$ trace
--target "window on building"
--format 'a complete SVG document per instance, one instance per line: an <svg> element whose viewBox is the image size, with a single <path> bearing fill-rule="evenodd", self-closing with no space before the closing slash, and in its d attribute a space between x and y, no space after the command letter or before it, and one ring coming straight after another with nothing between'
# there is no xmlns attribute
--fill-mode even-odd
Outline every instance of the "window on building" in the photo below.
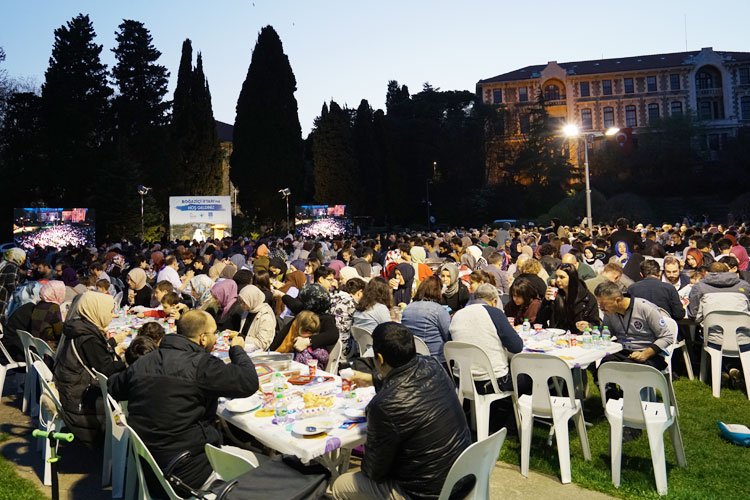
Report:
<svg viewBox="0 0 750 500"><path fill-rule="evenodd" d="M556 100L560 100L560 90L555 84L550 84L545 87L544 94L544 99L548 101Z"/></svg>
<svg viewBox="0 0 750 500"><path fill-rule="evenodd" d="M656 92L657 90L657 80L656 76L647 76L646 79L647 91L650 92Z"/></svg>
<svg viewBox="0 0 750 500"><path fill-rule="evenodd" d="M612 95L612 81L610 80L603 80L602 83L602 94L605 95Z"/></svg>
<svg viewBox="0 0 750 500"><path fill-rule="evenodd" d="M705 69L698 72L696 76L696 85L698 90L711 89L718 87L718 79L715 80L713 72Z"/></svg>
<svg viewBox="0 0 750 500"><path fill-rule="evenodd" d="M658 103L650 103L648 106L648 116L649 124L654 124L660 117L660 111Z"/></svg>
<svg viewBox="0 0 750 500"><path fill-rule="evenodd" d="M527 87L521 87L518 89L519 95L519 102L528 102L528 91Z"/></svg>
<svg viewBox="0 0 750 500"><path fill-rule="evenodd" d="M699 103L699 120L709 120L713 119L711 101L703 101Z"/></svg>
<svg viewBox="0 0 750 500"><path fill-rule="evenodd" d="M681 87L680 82L680 75L678 74L670 74L670 89L673 90L680 90Z"/></svg>
<svg viewBox="0 0 750 500"><path fill-rule="evenodd" d="M582 129L587 130L591 130L593 127L592 110L587 108L581 110L581 121Z"/></svg>
<svg viewBox="0 0 750 500"><path fill-rule="evenodd" d="M629 105L625 107L625 121L626 127L637 127L637 111L635 105Z"/></svg>
<svg viewBox="0 0 750 500"><path fill-rule="evenodd" d="M741 116L743 120L750 120L750 96L743 96L741 99Z"/></svg>
<svg viewBox="0 0 750 500"><path fill-rule="evenodd" d="M739 69L739 83L742 85L746 85L750 84L750 67L744 67Z"/></svg>
<svg viewBox="0 0 750 500"><path fill-rule="evenodd" d="M494 89L492 92L492 100L493 104L501 104L502 102L502 90L500 89Z"/></svg>
<svg viewBox="0 0 750 500"><path fill-rule="evenodd" d="M683 109L682 102L678 101L672 101L670 104L670 114L673 116L682 116L683 112Z"/></svg>
<svg viewBox="0 0 750 500"><path fill-rule="evenodd" d="M580 96L583 97L589 97L590 95L590 89L589 82L580 82Z"/></svg>
<svg viewBox="0 0 750 500"><path fill-rule="evenodd" d="M626 94L630 94L634 93L634 85L633 78L624 78L623 82L624 84L624 91Z"/></svg>
<svg viewBox="0 0 750 500"><path fill-rule="evenodd" d="M603 124L605 129L607 129L615 126L614 107L603 107Z"/></svg>
<svg viewBox="0 0 750 500"><path fill-rule="evenodd" d="M519 124L520 132L521 134L525 134L529 132L530 126L530 116L527 114L522 114L519 118Z"/></svg>

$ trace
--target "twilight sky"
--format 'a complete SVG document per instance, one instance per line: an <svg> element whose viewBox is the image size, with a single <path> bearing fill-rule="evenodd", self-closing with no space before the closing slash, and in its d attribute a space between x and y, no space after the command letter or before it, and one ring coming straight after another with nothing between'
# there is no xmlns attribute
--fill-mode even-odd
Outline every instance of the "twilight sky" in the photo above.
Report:
<svg viewBox="0 0 750 500"><path fill-rule="evenodd" d="M444 90L474 90L476 81L532 64L685 51L685 19L688 51L710 46L717 50L750 51L747 34L750 3L746 0L717 0L712 3L690 0L641 1L579 0L568 2L545 0L534 1L354 0L148 0L109 1L93 0L15 0L3 3L0 13L0 44L8 55L3 67L14 77L30 78L42 85L53 41L53 31L79 13L89 13L97 33L97 43L104 45L102 59L110 68L113 62L114 33L123 18L141 21L153 34L155 46L163 53L160 62L170 70L170 96L174 88L182 40L191 38L195 52L201 51L212 94L215 118L233 124L236 103L259 30L270 23L279 33L297 80L297 98L303 135L307 135L324 101L332 99L355 108L363 97L375 108L383 108L387 83L391 78L408 85L413 94L427 81Z"/></svg>

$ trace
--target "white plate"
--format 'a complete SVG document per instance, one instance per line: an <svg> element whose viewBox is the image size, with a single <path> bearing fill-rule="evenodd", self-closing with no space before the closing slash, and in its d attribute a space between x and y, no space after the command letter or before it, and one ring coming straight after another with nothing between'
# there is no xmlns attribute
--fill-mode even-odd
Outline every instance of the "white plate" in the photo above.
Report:
<svg viewBox="0 0 750 500"><path fill-rule="evenodd" d="M337 420L329 417L319 417L315 418L307 419L296 422L291 429L295 434L303 436L309 436L327 432L332 429L337 427L341 423Z"/></svg>
<svg viewBox="0 0 750 500"><path fill-rule="evenodd" d="M349 408L344 411L344 415L348 418L352 420L363 420L367 417L364 408L360 409L356 408Z"/></svg>
<svg viewBox="0 0 750 500"><path fill-rule="evenodd" d="M558 336L563 335L567 332L565 330L556 328L548 328L543 331L549 332L552 336Z"/></svg>
<svg viewBox="0 0 750 500"><path fill-rule="evenodd" d="M252 411L260 407L262 403L262 398L257 394L247 398L239 398L230 400L226 402L225 407L228 411L235 413L240 413Z"/></svg>

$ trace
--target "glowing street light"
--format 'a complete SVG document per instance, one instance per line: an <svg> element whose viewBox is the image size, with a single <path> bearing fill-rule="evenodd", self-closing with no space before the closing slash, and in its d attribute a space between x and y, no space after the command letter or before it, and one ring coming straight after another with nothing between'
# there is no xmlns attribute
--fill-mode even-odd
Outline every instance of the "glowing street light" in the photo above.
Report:
<svg viewBox="0 0 750 500"><path fill-rule="evenodd" d="M584 144L584 162L585 172L587 225L590 231L593 231L592 215L591 198L590 179L588 153L588 143L590 136L591 138L602 134L592 132L583 134ZM562 130L564 136L569 139L578 138L582 135L577 125L570 123L564 126ZM607 136L613 136L621 130L616 127L610 127L603 134Z"/></svg>

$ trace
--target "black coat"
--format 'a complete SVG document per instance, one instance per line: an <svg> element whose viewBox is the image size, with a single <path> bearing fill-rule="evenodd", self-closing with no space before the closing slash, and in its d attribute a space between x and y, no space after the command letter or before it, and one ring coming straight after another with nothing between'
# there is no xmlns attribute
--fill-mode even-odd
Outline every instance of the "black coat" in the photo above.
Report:
<svg viewBox="0 0 750 500"><path fill-rule="evenodd" d="M631 285L628 289L628 293L633 297L642 298L650 302L667 311L674 320L682 320L685 316L685 310L680 300L679 294L673 285L663 282L659 279L654 277L649 277Z"/></svg>
<svg viewBox="0 0 750 500"><path fill-rule="evenodd" d="M455 387L442 366L434 358L418 356L413 360L389 373L367 408L367 420L368 424L366 450L362 463L362 472L375 482L394 480L411 498L437 498L450 468L458 457L471 443L471 437L463 411L455 395Z"/></svg>
<svg viewBox="0 0 750 500"><path fill-rule="evenodd" d="M573 305L572 318L566 314L564 293L559 293L554 301L542 300L542 305L537 317L537 323L546 324L551 328L557 328L565 330L569 330L573 333L582 333L576 328L576 323L580 321L586 321L593 327L594 325L599 326L602 324L596 299L583 282L579 282L577 295Z"/></svg>
<svg viewBox="0 0 750 500"><path fill-rule="evenodd" d="M231 363L226 363L205 351L201 346L178 334L166 335L158 349L140 358L125 371L111 378L108 385L110 394L117 400L128 401L128 422L140 436L162 469L177 455L185 451L191 451L191 458L175 471L176 475L193 487L200 487L212 471L204 451L205 444L221 445L221 434L214 424L219 396L234 398L249 397L259 389L258 379L253 363L243 349L237 346L231 347L229 353Z"/></svg>

